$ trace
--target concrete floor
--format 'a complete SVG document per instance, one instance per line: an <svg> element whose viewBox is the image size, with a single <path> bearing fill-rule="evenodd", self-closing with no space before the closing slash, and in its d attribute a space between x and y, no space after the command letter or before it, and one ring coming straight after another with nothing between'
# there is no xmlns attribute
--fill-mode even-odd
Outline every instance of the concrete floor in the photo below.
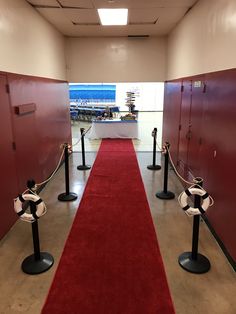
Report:
<svg viewBox="0 0 236 314"><path fill-rule="evenodd" d="M163 201L156 198L155 193L162 188L163 171L150 171L145 167L152 162L152 152L137 152L137 156L159 243L166 271L171 293L177 314L236 314L236 288L235 273L203 221L200 226L199 252L208 257L212 267L208 273L200 275L192 274L182 269L178 264L178 257L181 253L191 250L192 224L192 218L187 217L180 208L177 199ZM87 181L90 171L78 171L76 167L81 163L81 153L75 152L70 158L70 171L71 191L78 193L78 200L66 203L57 201L58 194L65 191L64 182L64 167L61 167L57 173L40 194L47 206L47 214L39 220L39 226L41 250L51 253L55 260L53 267L46 272L39 275L27 275L21 271L21 264L25 257L33 253L31 230L31 224L19 220L0 242L0 280L1 284L0 291L0 314L15 313L23 313L38 314L43 306L66 240ZM183 189L175 174L170 170L169 175L169 190L174 191L177 197ZM96 151L86 153L86 163L92 165L96 156ZM161 163L161 154L157 153L157 163Z"/></svg>

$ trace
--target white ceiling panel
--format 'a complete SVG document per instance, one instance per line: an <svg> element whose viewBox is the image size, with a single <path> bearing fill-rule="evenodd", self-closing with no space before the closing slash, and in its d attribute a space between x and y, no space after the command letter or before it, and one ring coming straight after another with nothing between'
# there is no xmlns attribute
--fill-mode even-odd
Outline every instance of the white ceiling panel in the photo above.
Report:
<svg viewBox="0 0 236 314"><path fill-rule="evenodd" d="M149 9L130 9L129 12L129 23L141 23L139 24L146 23L155 23L155 21L162 19L162 20L167 18L169 22L176 23L176 19L177 20L181 19L184 14L185 14L186 10L185 8L151 8L153 9L147 8Z"/></svg>
<svg viewBox="0 0 236 314"><path fill-rule="evenodd" d="M109 36L129 36L127 35L137 36L141 35L158 36L167 35L192 7L198 1L194 0L109 0L27 0L44 18L57 28L60 32L66 36L80 37ZM97 8L129 8L129 14L128 21L129 25L125 26L104 26L100 25L100 21L98 15Z"/></svg>
<svg viewBox="0 0 236 314"><path fill-rule="evenodd" d="M67 24L71 26L73 24L70 19L69 20L64 11L65 10L57 9L58 8L47 10L49 9L44 8L40 8L36 10L47 20L57 28L58 25L61 24Z"/></svg>
<svg viewBox="0 0 236 314"><path fill-rule="evenodd" d="M129 13L128 20L129 23L155 23L155 22L159 17L161 13L161 8L147 8L143 9L129 9Z"/></svg>
<svg viewBox="0 0 236 314"><path fill-rule="evenodd" d="M65 15L68 19L74 23L78 23L89 24L99 23L100 24L99 16L98 15L97 10L90 10L86 9L78 10L68 9L64 9L63 11Z"/></svg>

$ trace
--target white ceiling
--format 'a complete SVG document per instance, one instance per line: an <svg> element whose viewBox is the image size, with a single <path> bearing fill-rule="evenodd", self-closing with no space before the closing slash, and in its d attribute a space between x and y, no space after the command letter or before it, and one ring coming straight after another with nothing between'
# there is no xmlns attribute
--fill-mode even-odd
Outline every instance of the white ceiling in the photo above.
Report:
<svg viewBox="0 0 236 314"><path fill-rule="evenodd" d="M198 0L25 0L30 4L47 20L57 28L64 35L72 37L80 37L109 36L113 37L120 36L158 36L167 35L184 16L188 11ZM97 8L129 8L128 26L101 26L97 11Z"/></svg>

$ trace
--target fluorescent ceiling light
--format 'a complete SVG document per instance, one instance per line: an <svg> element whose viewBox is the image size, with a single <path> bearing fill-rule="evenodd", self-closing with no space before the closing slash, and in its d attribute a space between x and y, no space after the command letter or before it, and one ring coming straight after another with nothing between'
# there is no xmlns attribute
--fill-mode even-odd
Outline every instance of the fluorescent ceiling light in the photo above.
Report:
<svg viewBox="0 0 236 314"><path fill-rule="evenodd" d="M98 9L98 12L101 22L102 25L127 25L128 15L128 9Z"/></svg>

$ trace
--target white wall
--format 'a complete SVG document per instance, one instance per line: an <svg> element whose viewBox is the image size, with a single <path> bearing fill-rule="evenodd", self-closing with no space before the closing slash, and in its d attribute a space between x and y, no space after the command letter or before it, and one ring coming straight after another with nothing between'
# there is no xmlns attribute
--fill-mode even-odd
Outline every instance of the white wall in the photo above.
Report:
<svg viewBox="0 0 236 314"><path fill-rule="evenodd" d="M138 82L136 83L116 83L116 104L120 106L120 111L128 111L128 107L126 106L127 92L135 92L136 97L134 102L135 106L135 110L144 111L163 111L164 87L164 83L158 82L149 83L145 82L145 83Z"/></svg>
<svg viewBox="0 0 236 314"><path fill-rule="evenodd" d="M84 83L95 82L149 82L164 81L166 72L166 38L130 38L118 37L116 38L66 38L66 45L67 73L67 80L70 82L80 82Z"/></svg>
<svg viewBox="0 0 236 314"><path fill-rule="evenodd" d="M47 22L24 0L0 0L0 71L10 72L22 74L38 76L66 80L65 62L64 41L64 37Z"/></svg>
<svg viewBox="0 0 236 314"><path fill-rule="evenodd" d="M168 59L167 79L172 79L199 74L232 68L236 68L236 0L199 0L195 7L189 12L178 26L174 30L168 38Z"/></svg>

